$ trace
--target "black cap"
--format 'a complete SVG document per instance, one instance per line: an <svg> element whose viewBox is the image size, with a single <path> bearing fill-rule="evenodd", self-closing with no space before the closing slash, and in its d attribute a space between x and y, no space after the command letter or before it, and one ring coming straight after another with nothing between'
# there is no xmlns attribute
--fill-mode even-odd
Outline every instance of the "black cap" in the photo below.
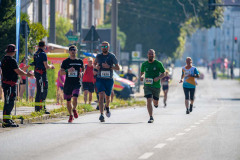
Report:
<svg viewBox="0 0 240 160"><path fill-rule="evenodd" d="M14 44L10 44L6 47L8 48L5 50L7 53L12 52L16 52L17 50L15 45Z"/></svg>

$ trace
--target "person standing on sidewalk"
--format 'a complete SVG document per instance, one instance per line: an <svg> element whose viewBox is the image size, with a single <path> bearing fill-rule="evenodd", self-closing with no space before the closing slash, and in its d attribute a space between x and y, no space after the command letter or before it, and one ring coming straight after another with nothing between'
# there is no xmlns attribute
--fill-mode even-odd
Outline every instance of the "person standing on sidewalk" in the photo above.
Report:
<svg viewBox="0 0 240 160"><path fill-rule="evenodd" d="M21 101L23 97L23 95L26 89L26 76L21 76L20 79L20 90L19 94L20 100ZM24 57L19 66L19 69L20 67L23 71L27 72L26 71L29 67L29 65L26 65L26 61L25 57Z"/></svg>
<svg viewBox="0 0 240 160"><path fill-rule="evenodd" d="M69 51L70 57L66 59L62 62L61 69L61 75L66 75L66 79L64 85L64 98L67 102L67 108L70 116L68 122L71 123L73 122L73 116L74 114L74 118L78 118L78 114L76 109L77 105L77 99L79 95L80 88L81 86L80 81L82 74L83 70L84 72L84 67L83 62L82 60L76 57L77 49L78 48L74 45L73 45L69 47ZM73 102L71 102L71 98L73 98Z"/></svg>
<svg viewBox="0 0 240 160"><path fill-rule="evenodd" d="M169 73L167 70L166 73L165 77L162 78L161 83L164 94L164 98L163 103L164 103L164 107L168 106L167 105L166 100L167 102L167 97L169 86L170 76L169 78Z"/></svg>
<svg viewBox="0 0 240 160"><path fill-rule="evenodd" d="M55 68L52 64L50 65L48 64L47 57L46 53L44 51L46 46L44 41L40 41L39 43L37 52L34 55L34 61L33 63L35 67L34 72L37 84L37 91L35 99L35 111L39 112L40 110L44 109L45 113L46 114L50 114L46 109L45 105L45 101L47 96L48 90L48 85L47 74L46 70L49 69L55 69Z"/></svg>
<svg viewBox="0 0 240 160"><path fill-rule="evenodd" d="M61 68L58 73L57 84L57 105L61 104L62 106L63 104L63 90L66 77L66 75L61 75ZM60 100L61 103L59 103Z"/></svg>
<svg viewBox="0 0 240 160"><path fill-rule="evenodd" d="M199 78L199 73L196 67L192 66L192 61L191 57L187 57L186 60L186 67L185 65L182 69L182 73L181 78L179 83L182 83L183 81L183 88L185 96L185 102L186 110L186 114L188 114L193 111L192 110L194 101L194 97L196 85L196 79L194 78ZM190 108L189 105L189 94L190 96ZM183 79L184 77L184 81Z"/></svg>
<svg viewBox="0 0 240 160"><path fill-rule="evenodd" d="M154 122L153 115L152 100L155 107L156 108L158 108L158 104L160 93L160 87L161 89L160 81L165 75L165 70L162 63L160 61L156 60L155 59L155 51L152 49L151 48L148 52L147 57L148 55L148 61L144 62L141 67L141 75L140 80L143 81L145 75L144 88L144 97L148 98L147 99L147 107L150 118L148 122L148 123L152 123Z"/></svg>
<svg viewBox="0 0 240 160"><path fill-rule="evenodd" d="M113 70L119 70L120 68L117 60L114 54L109 52L110 45L108 42L104 41L101 47L102 53L97 55L95 60L94 63L94 69L95 67L98 71L96 81L97 91L99 94L99 102L100 116L99 118L100 122L105 122L105 119L103 114L104 108L104 96L106 99L106 106L105 104L106 110L106 116L109 117L111 116L110 109L109 110L110 97L111 95L114 82L113 77Z"/></svg>
<svg viewBox="0 0 240 160"><path fill-rule="evenodd" d="M95 80L93 72L93 60L90 56L88 59L88 63L85 67L85 71L83 77L82 82L84 93L84 101L86 105L87 102L88 97L89 99L89 104L91 104L92 98L92 94L94 91L94 84ZM89 98L88 96L89 94Z"/></svg>
<svg viewBox="0 0 240 160"><path fill-rule="evenodd" d="M20 69L16 61L13 57L16 53L16 48L14 44L9 44L7 47L6 51L6 55L4 57L1 62L2 74L2 85L4 93L4 99L3 118L2 128L9 127L18 127L18 125L13 121L11 116L11 112L14 106L14 102L16 97L16 84L18 79L18 75L23 76L28 76L28 77L32 76L32 74L28 72L28 73Z"/></svg>

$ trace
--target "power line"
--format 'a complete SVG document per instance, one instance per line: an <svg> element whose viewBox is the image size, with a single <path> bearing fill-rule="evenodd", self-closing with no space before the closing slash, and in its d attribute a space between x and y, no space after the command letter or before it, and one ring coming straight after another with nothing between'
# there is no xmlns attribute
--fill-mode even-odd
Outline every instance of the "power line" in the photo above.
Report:
<svg viewBox="0 0 240 160"><path fill-rule="evenodd" d="M188 16L186 12L184 4L182 3L178 0L176 1L180 4L179 5L183 6L182 7L185 15L188 19Z"/></svg>

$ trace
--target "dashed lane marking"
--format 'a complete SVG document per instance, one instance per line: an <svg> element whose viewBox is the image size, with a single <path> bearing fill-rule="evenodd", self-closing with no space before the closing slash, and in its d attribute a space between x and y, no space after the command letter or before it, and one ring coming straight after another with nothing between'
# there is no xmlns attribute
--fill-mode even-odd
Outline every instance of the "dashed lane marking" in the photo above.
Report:
<svg viewBox="0 0 240 160"><path fill-rule="evenodd" d="M183 131L186 131L187 132L191 130L192 129L188 128Z"/></svg>
<svg viewBox="0 0 240 160"><path fill-rule="evenodd" d="M167 139L165 140L167 141L171 141L175 140L175 137L171 137Z"/></svg>
<svg viewBox="0 0 240 160"><path fill-rule="evenodd" d="M195 124L197 125L201 124L197 122L193 124Z"/></svg>
<svg viewBox="0 0 240 160"><path fill-rule="evenodd" d="M162 148L167 144L164 143L160 143L153 148L156 148L161 149Z"/></svg>
<svg viewBox="0 0 240 160"><path fill-rule="evenodd" d="M193 125L189 127L191 127L193 128L197 127Z"/></svg>
<svg viewBox="0 0 240 160"><path fill-rule="evenodd" d="M152 152L147 152L145 153L141 156L137 159L147 159L151 157L154 153Z"/></svg>
<svg viewBox="0 0 240 160"><path fill-rule="evenodd" d="M180 136L181 136L185 134L186 133L178 133L175 135Z"/></svg>

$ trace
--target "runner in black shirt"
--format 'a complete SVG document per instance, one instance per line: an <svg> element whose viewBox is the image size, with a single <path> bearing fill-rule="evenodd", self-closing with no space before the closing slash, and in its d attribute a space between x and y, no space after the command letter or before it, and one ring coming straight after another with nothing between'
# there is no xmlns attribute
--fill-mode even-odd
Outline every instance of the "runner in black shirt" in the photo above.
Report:
<svg viewBox="0 0 240 160"><path fill-rule="evenodd" d="M67 107L70 115L69 118L69 123L72 123L73 119L73 115L74 113L74 118L78 118L78 114L76 110L77 104L77 100L81 86L80 81L82 75L81 71L82 73L84 70L83 60L76 58L77 48L77 47L73 45L69 47L69 51L70 57L66 59L62 62L61 69L61 74L64 75L66 74L66 79L64 85L64 99L67 100ZM71 103L71 99L73 96L73 103Z"/></svg>
<svg viewBox="0 0 240 160"><path fill-rule="evenodd" d="M11 112L14 106L14 102L16 95L16 84L18 79L18 75L27 76L29 77L33 75L28 72L29 73L27 73L20 69L16 61L13 57L16 53L16 48L14 44L9 44L6 50L6 54L7 53L4 57L1 62L2 74L2 85L4 92L4 100L3 119L3 123L2 127L18 127L18 125L13 122L15 121L12 121Z"/></svg>
<svg viewBox="0 0 240 160"><path fill-rule="evenodd" d="M48 85L47 74L46 70L49 69L54 69L54 67L53 65L49 65L47 61L47 56L45 52L44 51L45 47L45 43L44 41L40 41L38 47L39 47L37 51L34 55L34 61L33 63L35 67L34 74L36 78L37 86L37 91L35 99L35 111L39 111L44 108L46 114L50 114L49 113L46 109L45 105L45 101L47 96L48 90Z"/></svg>

